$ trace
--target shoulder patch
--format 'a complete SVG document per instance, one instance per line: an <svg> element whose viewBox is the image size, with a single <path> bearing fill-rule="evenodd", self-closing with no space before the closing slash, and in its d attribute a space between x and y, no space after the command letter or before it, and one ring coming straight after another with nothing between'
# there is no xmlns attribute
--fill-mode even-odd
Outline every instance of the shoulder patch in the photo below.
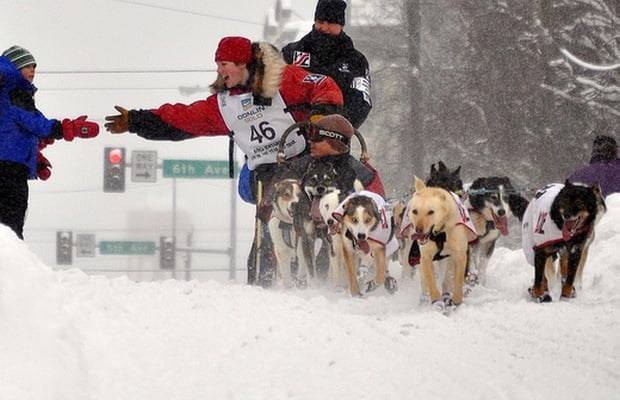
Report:
<svg viewBox="0 0 620 400"><path fill-rule="evenodd" d="M318 74L310 74L306 76L303 81L315 84L319 84L324 80L326 79L326 75Z"/></svg>
<svg viewBox="0 0 620 400"><path fill-rule="evenodd" d="M308 52L294 51L292 63L294 65L305 68L310 68L311 54Z"/></svg>

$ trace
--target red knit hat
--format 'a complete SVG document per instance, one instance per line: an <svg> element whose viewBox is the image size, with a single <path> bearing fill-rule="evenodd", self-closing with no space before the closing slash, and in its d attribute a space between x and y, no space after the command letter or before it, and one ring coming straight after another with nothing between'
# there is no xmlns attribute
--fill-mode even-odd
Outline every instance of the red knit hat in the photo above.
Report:
<svg viewBox="0 0 620 400"><path fill-rule="evenodd" d="M226 61L230 62L250 64L252 59L251 41L247 38L236 36L232 36L230 37L224 37L219 43L215 55L215 61L218 62Z"/></svg>

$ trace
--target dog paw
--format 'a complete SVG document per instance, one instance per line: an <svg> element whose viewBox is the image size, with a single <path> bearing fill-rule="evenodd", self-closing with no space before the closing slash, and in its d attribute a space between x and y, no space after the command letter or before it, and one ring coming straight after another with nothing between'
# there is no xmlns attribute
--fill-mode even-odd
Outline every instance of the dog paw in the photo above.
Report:
<svg viewBox="0 0 620 400"><path fill-rule="evenodd" d="M441 297L441 301L447 306L449 306L453 305L453 294L449 292L444 292Z"/></svg>
<svg viewBox="0 0 620 400"><path fill-rule="evenodd" d="M469 272L465 278L466 283L473 287L480 284L480 280L478 274L474 272Z"/></svg>
<svg viewBox="0 0 620 400"><path fill-rule="evenodd" d="M375 281L374 280L370 280L365 283L365 292L367 293L373 291L377 288L377 285Z"/></svg>
<svg viewBox="0 0 620 400"><path fill-rule="evenodd" d="M540 296L536 296L533 291L533 288L529 288L528 291L533 300L539 303L545 303L552 302L552 298L549 291L547 290L541 295Z"/></svg>
<svg viewBox="0 0 620 400"><path fill-rule="evenodd" d="M308 287L308 283L306 278L305 277L301 277L295 276L294 279L294 286L299 289L305 289Z"/></svg>
<svg viewBox="0 0 620 400"><path fill-rule="evenodd" d="M357 273L357 279L361 281L362 280L367 276L369 269L368 267L364 265L360 265L358 268Z"/></svg>
<svg viewBox="0 0 620 400"><path fill-rule="evenodd" d="M437 310L438 311L444 311L446 307L446 304L441 300L436 300L431 303L433 309Z"/></svg>
<svg viewBox="0 0 620 400"><path fill-rule="evenodd" d="M392 277L389 276L385 278L384 286L388 293L393 294L397 292L398 288L398 284L396 279Z"/></svg>
<svg viewBox="0 0 620 400"><path fill-rule="evenodd" d="M576 297L576 290L574 287L570 286L564 286L562 289L562 293L560 299L560 300L567 301L572 299Z"/></svg>

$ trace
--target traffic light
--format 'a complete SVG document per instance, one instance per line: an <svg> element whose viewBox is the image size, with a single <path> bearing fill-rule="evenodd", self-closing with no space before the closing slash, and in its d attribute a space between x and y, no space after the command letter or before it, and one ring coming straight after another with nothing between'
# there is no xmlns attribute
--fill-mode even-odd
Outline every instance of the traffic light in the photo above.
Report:
<svg viewBox="0 0 620 400"><path fill-rule="evenodd" d="M160 268L165 269L175 269L175 264L176 252L175 239L172 237L165 237L161 236L160 239Z"/></svg>
<svg viewBox="0 0 620 400"><path fill-rule="evenodd" d="M58 231L56 238L56 263L59 265L72 265L72 231Z"/></svg>
<svg viewBox="0 0 620 400"><path fill-rule="evenodd" d="M104 192L125 192L125 148L119 147L106 147L104 151Z"/></svg>

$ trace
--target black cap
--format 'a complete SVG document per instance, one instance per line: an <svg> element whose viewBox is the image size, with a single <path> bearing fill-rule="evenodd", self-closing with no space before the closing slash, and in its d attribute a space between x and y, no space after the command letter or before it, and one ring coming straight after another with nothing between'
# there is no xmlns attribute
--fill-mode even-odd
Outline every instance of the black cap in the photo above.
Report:
<svg viewBox="0 0 620 400"><path fill-rule="evenodd" d="M314 21L326 21L330 23L334 23L345 26L345 10L347 5L344 0L319 0L315 10Z"/></svg>

